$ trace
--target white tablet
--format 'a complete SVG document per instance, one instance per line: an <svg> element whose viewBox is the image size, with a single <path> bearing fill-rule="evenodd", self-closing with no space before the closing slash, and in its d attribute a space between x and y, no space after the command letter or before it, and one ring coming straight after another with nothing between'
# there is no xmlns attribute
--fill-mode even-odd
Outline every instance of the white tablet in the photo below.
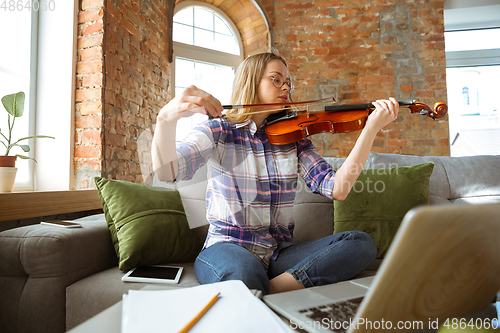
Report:
<svg viewBox="0 0 500 333"><path fill-rule="evenodd" d="M162 265L154 265L150 266L140 266L132 269L123 276L121 280L128 282L158 283L163 283L174 284L178 283L183 269L183 267L170 266Z"/></svg>

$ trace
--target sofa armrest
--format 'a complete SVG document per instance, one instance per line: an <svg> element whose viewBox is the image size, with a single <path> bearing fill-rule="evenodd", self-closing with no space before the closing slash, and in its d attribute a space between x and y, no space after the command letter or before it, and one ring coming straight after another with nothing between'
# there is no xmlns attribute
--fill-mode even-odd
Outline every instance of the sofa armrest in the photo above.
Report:
<svg viewBox="0 0 500 333"><path fill-rule="evenodd" d="M93 218L86 218L81 221L82 227L73 229L42 225L34 225L8 230L0 233L0 294L8 301L0 303L0 331L9 332L28 332L42 331L65 332L65 301L66 287L79 280L98 272L117 265L117 259L106 223L100 214Z"/></svg>

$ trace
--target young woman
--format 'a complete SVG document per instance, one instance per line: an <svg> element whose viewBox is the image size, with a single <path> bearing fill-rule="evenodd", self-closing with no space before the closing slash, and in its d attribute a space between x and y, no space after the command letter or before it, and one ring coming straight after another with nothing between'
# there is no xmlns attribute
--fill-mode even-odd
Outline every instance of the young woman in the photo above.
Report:
<svg viewBox="0 0 500 333"><path fill-rule="evenodd" d="M371 114L354 147L342 167L336 173L316 151L309 139L286 145L273 145L268 142L264 129L267 117L274 112L259 108L228 110L221 119L223 109L219 100L192 85L168 103L158 114L152 149L153 167L159 180L170 181L190 179L204 163L208 166L207 215L210 225L204 247L195 262L195 274L201 284L240 279L250 288L262 290L266 294L339 282L351 278L369 266L375 257L377 250L371 238L365 233L354 231L337 234L320 239L298 244L293 243L293 208L297 179L299 174L312 191L336 200L344 200L361 172L378 131L397 117L399 106L394 98L372 102L377 107ZM279 103L289 101L293 87L285 60L272 52L249 56L236 71L231 104ZM177 148L175 141L176 120L196 112L217 117L200 123Z"/></svg>

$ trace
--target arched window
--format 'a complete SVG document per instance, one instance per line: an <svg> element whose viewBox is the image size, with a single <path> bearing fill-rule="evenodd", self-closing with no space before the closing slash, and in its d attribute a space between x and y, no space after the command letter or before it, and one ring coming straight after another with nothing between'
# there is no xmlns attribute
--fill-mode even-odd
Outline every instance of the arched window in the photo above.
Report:
<svg viewBox="0 0 500 333"><path fill-rule="evenodd" d="M229 104L235 70L243 60L243 50L241 38L235 25L224 13L215 7L204 3L192 2L183 2L176 5L173 21L173 37L174 63L172 67L172 79L175 85L174 95L180 94L187 86L194 85L208 92L220 100L222 104ZM177 126L177 141L181 140L194 126L208 117L197 114L190 117L179 119Z"/></svg>
<svg viewBox="0 0 500 333"><path fill-rule="evenodd" d="M241 55L238 40L234 31L225 19L213 9L199 6L189 6L177 12L174 17L173 36L174 41L182 43L206 48L236 55Z"/></svg>

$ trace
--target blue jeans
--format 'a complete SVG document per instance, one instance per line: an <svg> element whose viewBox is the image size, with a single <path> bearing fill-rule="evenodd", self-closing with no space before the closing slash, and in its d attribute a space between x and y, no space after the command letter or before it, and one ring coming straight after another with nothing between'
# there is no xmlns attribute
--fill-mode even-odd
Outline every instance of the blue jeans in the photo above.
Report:
<svg viewBox="0 0 500 333"><path fill-rule="evenodd" d="M334 283L350 279L368 267L376 257L377 249L371 237L365 233L358 231L349 231L294 245L280 250L279 256L275 261L271 260L267 273L261 261L247 249L232 243L216 243L203 250L196 259L194 266L196 277L201 284L206 284L229 280L242 280L248 288L262 290L264 294L269 294L270 290L269 280L285 272L289 273L305 287L317 286Z"/></svg>

